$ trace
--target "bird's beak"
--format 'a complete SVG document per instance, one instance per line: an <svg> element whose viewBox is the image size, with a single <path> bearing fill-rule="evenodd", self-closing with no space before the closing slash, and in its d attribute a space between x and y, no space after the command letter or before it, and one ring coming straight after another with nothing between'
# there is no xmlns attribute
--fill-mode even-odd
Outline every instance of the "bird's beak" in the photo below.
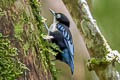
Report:
<svg viewBox="0 0 120 80"><path fill-rule="evenodd" d="M55 11L54 11L51 9L49 9L51 13L55 16Z"/></svg>

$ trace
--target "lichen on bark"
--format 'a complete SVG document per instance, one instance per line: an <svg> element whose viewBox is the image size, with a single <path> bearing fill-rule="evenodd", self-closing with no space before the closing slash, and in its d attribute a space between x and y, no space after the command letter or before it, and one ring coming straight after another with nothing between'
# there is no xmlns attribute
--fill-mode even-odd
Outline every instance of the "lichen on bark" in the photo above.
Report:
<svg viewBox="0 0 120 80"><path fill-rule="evenodd" d="M119 53L118 52L114 50L111 49L104 37L100 31L96 23L96 22L93 18L91 14L87 3L86 0L77 0L73 1L73 3L68 0L63 0L66 5L68 8L73 17L73 18L77 25L80 30L81 34L82 34L88 50L91 57L90 61L89 59L88 67L90 70L94 70L98 76L100 80L118 80L119 78L119 77L116 70L115 69L115 65L113 64L117 61L118 62L116 59L116 57L112 56L115 58L111 60L113 61L107 59L107 57L105 57L109 54L113 54L112 53L115 55ZM77 14L73 12L76 11L77 11ZM119 55L116 56L119 57ZM75 3L77 4L72 4ZM75 7L73 6L76 5ZM110 70L111 68L111 72ZM111 73L112 72L114 73Z"/></svg>

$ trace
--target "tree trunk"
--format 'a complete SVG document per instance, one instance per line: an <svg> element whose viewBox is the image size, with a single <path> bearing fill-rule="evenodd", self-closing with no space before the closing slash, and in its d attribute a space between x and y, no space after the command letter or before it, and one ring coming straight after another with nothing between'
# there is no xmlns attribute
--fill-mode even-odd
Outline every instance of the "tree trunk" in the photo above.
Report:
<svg viewBox="0 0 120 80"><path fill-rule="evenodd" d="M41 18L36 18L39 16L41 16L39 12L39 2L38 2L35 0L0 0L0 32L1 32L3 36L8 36L8 38L10 41L11 46L15 47L19 50L16 52L20 54L18 56L20 60L20 61L25 64L28 69L23 71L23 74L18 77L17 76L17 80L52 80L52 78L55 79L54 75L54 71L52 72L53 67L50 61L47 49L45 48L47 47L46 44L48 44L48 43L44 41L41 37L41 33L40 31L42 26L40 20L41 22Z"/></svg>

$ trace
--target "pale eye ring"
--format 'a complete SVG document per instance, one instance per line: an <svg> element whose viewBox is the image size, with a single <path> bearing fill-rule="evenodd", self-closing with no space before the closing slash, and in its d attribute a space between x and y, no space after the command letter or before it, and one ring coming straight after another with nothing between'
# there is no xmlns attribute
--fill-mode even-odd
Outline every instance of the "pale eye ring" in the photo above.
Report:
<svg viewBox="0 0 120 80"><path fill-rule="evenodd" d="M57 14L57 18L61 18L61 15L59 14Z"/></svg>

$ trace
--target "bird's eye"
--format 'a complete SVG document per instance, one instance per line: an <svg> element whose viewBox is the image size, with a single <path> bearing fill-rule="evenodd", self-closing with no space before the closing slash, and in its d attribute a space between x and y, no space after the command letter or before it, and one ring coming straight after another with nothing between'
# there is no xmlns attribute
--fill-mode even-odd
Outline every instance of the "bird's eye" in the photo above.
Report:
<svg viewBox="0 0 120 80"><path fill-rule="evenodd" d="M57 18L61 18L61 15L59 14L57 14Z"/></svg>

